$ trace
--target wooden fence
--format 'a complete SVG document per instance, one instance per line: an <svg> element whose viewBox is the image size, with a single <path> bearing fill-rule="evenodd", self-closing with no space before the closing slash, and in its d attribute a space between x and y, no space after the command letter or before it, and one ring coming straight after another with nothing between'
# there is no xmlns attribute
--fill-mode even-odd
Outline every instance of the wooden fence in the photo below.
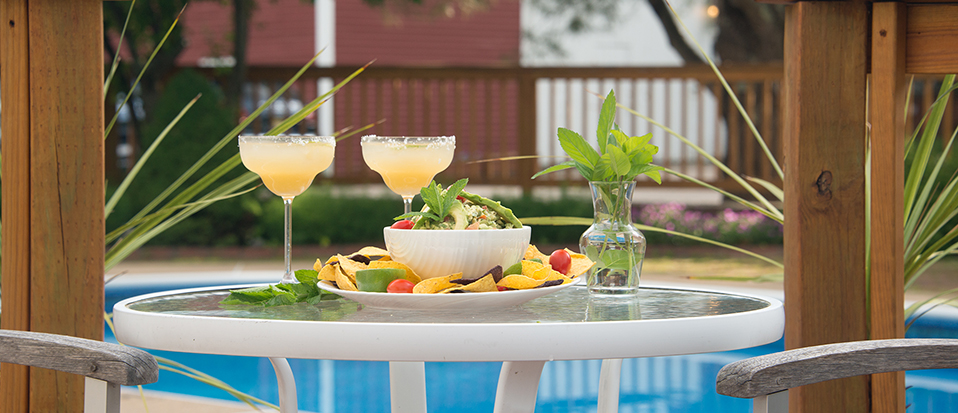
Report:
<svg viewBox="0 0 958 413"><path fill-rule="evenodd" d="M536 171L565 159L555 134L558 126L575 130L594 143L601 96L614 88L619 103L650 118L659 125L620 109L616 120L623 131L631 135L653 133L653 142L661 148L655 163L739 194L742 188L673 134L681 135L740 174L782 184L753 133L710 68L703 66L666 68L370 68L345 86L319 115L308 118L294 130L301 133L329 133L376 123L375 127L362 134L419 136L428 135L456 135L457 147L454 162L439 178L445 180L467 176L471 183L520 186L553 185L582 179L573 169L530 180ZM783 155L782 140L782 65L723 66L723 74L770 151L781 165ZM355 68L311 68L276 107L254 122L251 131L262 132L275 122L355 70ZM333 174L337 183L378 183L382 180L363 163L358 136L339 142ZM250 68L246 99L248 111L294 74L295 68ZM934 99L939 82L929 77L916 80L909 112L909 131ZM946 113L943 130L955 130L955 110ZM669 175L663 185L678 186L694 185ZM517 156L539 156L528 160L489 160ZM639 185L656 185L650 180L642 180Z"/></svg>

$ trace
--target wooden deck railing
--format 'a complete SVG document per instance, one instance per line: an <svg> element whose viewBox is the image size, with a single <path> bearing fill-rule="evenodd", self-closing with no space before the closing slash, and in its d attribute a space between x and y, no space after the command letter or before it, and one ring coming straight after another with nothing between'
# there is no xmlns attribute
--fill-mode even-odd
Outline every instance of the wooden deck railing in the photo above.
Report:
<svg viewBox="0 0 958 413"><path fill-rule="evenodd" d="M735 173L781 183L746 123L711 70L705 66L669 68L393 68L371 67L341 90L332 101L333 110L326 116L312 116L296 128L301 133L325 133L380 122L365 134L394 135L456 135L457 147L454 162L439 178L469 177L472 183L522 186L558 184L581 179L574 169L530 180L532 173L565 159L554 133L558 127L571 128L595 143L595 128L602 95L614 88L620 104L638 111L684 137L728 165ZM726 66L721 70L778 163L782 163L782 65ZM655 162L724 189L742 192L736 183L664 129L620 109L617 115L617 124L629 135L653 133L653 141L661 148ZM334 168L336 183L377 183L382 181L363 161L358 137L339 143ZM296 73L294 68L250 68L247 98L250 107ZM293 105L315 98L319 79L339 81L356 68L311 68L287 95ZM937 94L936 80L923 78L916 82L909 117L909 130ZM264 116L252 125L257 133L283 114L281 110ZM486 160L517 156L539 156L539 159L480 162ZM669 175L663 184L684 187L691 184ZM944 126L953 130L955 121L954 111L945 116ZM640 185L655 185L646 179Z"/></svg>

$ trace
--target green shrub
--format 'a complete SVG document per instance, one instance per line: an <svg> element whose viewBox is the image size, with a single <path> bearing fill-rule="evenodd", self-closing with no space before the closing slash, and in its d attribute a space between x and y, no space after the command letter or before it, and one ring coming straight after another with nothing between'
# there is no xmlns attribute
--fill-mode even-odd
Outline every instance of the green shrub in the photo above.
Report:
<svg viewBox="0 0 958 413"><path fill-rule="evenodd" d="M139 145L144 151L187 103L199 94L203 95L171 131L146 163L107 222L108 228L114 228L126 221L163 191L233 128L234 120L230 109L225 106L222 91L204 77L194 71L184 69L171 78L157 102L150 123L144 126ZM154 238L149 244L204 245L245 245L256 236L257 202L250 196L217 202ZM203 176L210 170L238 152L238 146L227 146L194 176ZM238 169L225 178L230 179L244 172Z"/></svg>

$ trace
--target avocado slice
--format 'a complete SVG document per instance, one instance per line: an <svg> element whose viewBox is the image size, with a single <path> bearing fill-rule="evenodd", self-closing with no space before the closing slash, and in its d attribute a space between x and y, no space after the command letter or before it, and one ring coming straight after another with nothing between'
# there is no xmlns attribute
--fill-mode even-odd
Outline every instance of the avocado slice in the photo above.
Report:
<svg viewBox="0 0 958 413"><path fill-rule="evenodd" d="M453 202L453 206L450 210L450 214L454 219L455 223L453 229L460 230L465 229L469 224L467 215L462 203L457 201Z"/></svg>
<svg viewBox="0 0 958 413"><path fill-rule="evenodd" d="M459 195L475 204L486 206L498 213L506 221L513 224L515 228L520 228L523 226L521 222L509 208L503 206L498 202L475 194L469 193L464 190Z"/></svg>
<svg viewBox="0 0 958 413"><path fill-rule="evenodd" d="M466 212L461 202L455 201L450 210L449 214L454 220L454 225L452 229L460 230L461 229L465 229L469 224ZM412 229L420 229L425 225L427 218L423 217L415 223ZM424 206L421 212L425 212L429 210L428 206Z"/></svg>

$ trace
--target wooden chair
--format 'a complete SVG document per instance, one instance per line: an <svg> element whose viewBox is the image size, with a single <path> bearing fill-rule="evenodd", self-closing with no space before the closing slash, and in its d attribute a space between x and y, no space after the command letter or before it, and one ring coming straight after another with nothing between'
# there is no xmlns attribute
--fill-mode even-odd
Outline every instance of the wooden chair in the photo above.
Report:
<svg viewBox="0 0 958 413"><path fill-rule="evenodd" d="M716 389L719 394L742 398L754 398L753 413L788 412L787 390L791 388L836 379L860 375L899 371L929 369L958 368L958 339L889 339L849 342L807 347L754 357L728 364L719 371L716 381Z"/></svg>
<svg viewBox="0 0 958 413"><path fill-rule="evenodd" d="M142 350L111 343L61 335L24 331L0 330L0 362L17 364L43 368L86 376L85 385L84 412L95 412L119 413L120 385L138 385L156 382L158 378L158 364L153 356Z"/></svg>

